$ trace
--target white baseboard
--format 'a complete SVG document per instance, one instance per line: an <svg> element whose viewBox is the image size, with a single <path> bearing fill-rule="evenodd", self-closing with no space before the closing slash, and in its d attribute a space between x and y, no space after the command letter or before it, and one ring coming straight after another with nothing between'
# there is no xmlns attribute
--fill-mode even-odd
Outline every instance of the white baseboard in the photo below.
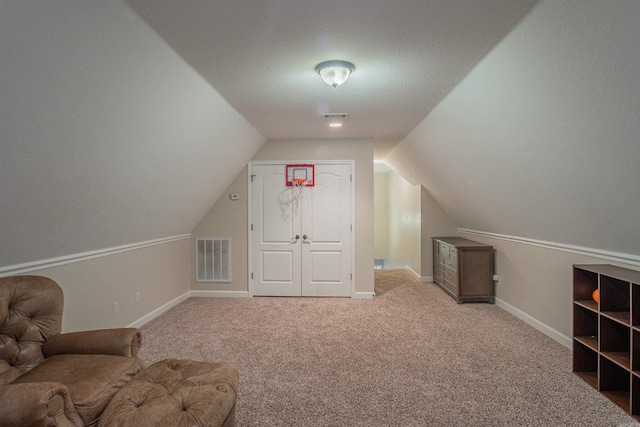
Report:
<svg viewBox="0 0 640 427"><path fill-rule="evenodd" d="M144 325L152 320L156 318L171 308L175 306L188 299L191 295L191 291L189 291L172 300L144 316L127 326L127 327L131 327L138 328Z"/></svg>
<svg viewBox="0 0 640 427"><path fill-rule="evenodd" d="M407 265L405 265L405 269L412 273L413 274L418 278L420 279L422 277L417 272Z"/></svg>
<svg viewBox="0 0 640 427"><path fill-rule="evenodd" d="M226 298L248 298L249 296L248 291L228 291L206 290L191 290L191 297L203 297Z"/></svg>
<svg viewBox="0 0 640 427"><path fill-rule="evenodd" d="M405 269L407 270L416 276L421 282L425 283L429 282L433 282L433 276L422 276L419 274L409 266L407 265L405 265Z"/></svg>
<svg viewBox="0 0 640 427"><path fill-rule="evenodd" d="M186 300L192 297L232 298L250 298L249 292L245 291L227 291L205 290L193 290L185 293L151 312L130 324L126 326L138 328L153 320L168 310ZM356 292L353 297L355 299L375 299L375 292Z"/></svg>
<svg viewBox="0 0 640 427"><path fill-rule="evenodd" d="M566 347L572 350L572 341L570 337L566 336L544 324L538 320L513 306L498 298L495 298L495 304L506 311L515 316L554 340Z"/></svg>
<svg viewBox="0 0 640 427"><path fill-rule="evenodd" d="M355 292L354 296L353 294L353 299L374 299L375 297L375 292Z"/></svg>

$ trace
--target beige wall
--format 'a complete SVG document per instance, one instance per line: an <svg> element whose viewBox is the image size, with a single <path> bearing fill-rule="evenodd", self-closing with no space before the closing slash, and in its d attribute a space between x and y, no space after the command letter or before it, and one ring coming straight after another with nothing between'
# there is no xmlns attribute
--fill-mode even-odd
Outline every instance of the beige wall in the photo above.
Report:
<svg viewBox="0 0 640 427"><path fill-rule="evenodd" d="M421 197L420 198L422 216L421 219L421 244L422 248L421 255L422 270L421 271L423 281L433 281L433 254L432 237L457 236L457 228L453 222L442 209L427 190L422 186L420 186Z"/></svg>
<svg viewBox="0 0 640 427"><path fill-rule="evenodd" d="M190 252L191 256L191 261L189 269L190 273L192 290L230 292L248 292L247 254L248 194L248 174L246 165L241 172L192 232ZM195 277L195 239L200 238L212 238L215 237L230 237L232 242L231 265L231 282L226 283L196 282ZM230 200L229 195L235 193L240 195L240 200Z"/></svg>
<svg viewBox="0 0 640 427"><path fill-rule="evenodd" d="M595 254L598 250L617 251L619 260L640 255L638 178L639 135L640 55L637 40L638 20L620 18L640 15L640 2L619 2L621 7L612 7L609 2L581 2L577 9L574 2L543 0L473 69L384 160L397 170L400 164L410 174L412 182L422 184L459 227L556 243L544 246L461 233L463 237L494 245L497 249L496 272L502 277L496 287L499 304L563 342L571 333L571 266L575 263L610 263L606 258L551 249L561 244L582 246L585 254ZM634 269L640 269L640 262L636 261Z"/></svg>
<svg viewBox="0 0 640 427"><path fill-rule="evenodd" d="M190 273L192 290L214 291L221 295L231 293L236 296L238 292L248 292L248 202L247 198L248 178L247 168L245 168L194 230L190 249L191 259ZM373 292L373 261L374 257L373 216L374 209L373 196L373 142L369 140L288 140L286 141L268 141L253 159L257 161L270 160L299 161L338 160L355 160L356 214L355 235L356 245L356 269L356 292ZM228 283L195 283L195 237L232 237L232 281ZM228 197L230 193L240 193L240 201L231 201Z"/></svg>
<svg viewBox="0 0 640 427"><path fill-rule="evenodd" d="M387 172L388 206L388 259L387 268L409 268L421 276L421 233L418 219L421 215L420 206L420 193L419 186L414 186L395 172Z"/></svg>
<svg viewBox="0 0 640 427"><path fill-rule="evenodd" d="M385 258L378 254L384 254L389 261L386 268L410 268L420 275L423 281L433 281L432 248L431 238L439 236L457 236L458 230L456 226L430 194L423 186L415 186L401 176L405 172L401 169L383 174L376 174L375 184L376 214L376 258ZM385 236L385 240L379 239L378 234ZM416 220L420 215L420 223Z"/></svg>
<svg viewBox="0 0 640 427"><path fill-rule="evenodd" d="M136 322L150 313L177 298L189 292L189 249L190 239L185 238L175 241L143 247L49 268L24 273L49 277L58 282L64 293L63 332L71 332L81 330L123 327ZM113 314L113 304L116 300L119 305L119 314ZM136 291L141 293L141 303L136 303Z"/></svg>
<svg viewBox="0 0 640 427"><path fill-rule="evenodd" d="M499 281L495 287L497 304L521 318L566 346L571 347L572 321L572 264L612 264L639 271L639 266L630 265L605 259L596 255L592 256L569 252L551 247L545 247L544 243L534 242L530 243L512 241L463 232L459 236L494 246L496 256L495 263L495 274L499 275Z"/></svg>
<svg viewBox="0 0 640 427"><path fill-rule="evenodd" d="M387 179L387 173L374 173L374 239L375 243L374 254L375 259L386 259L388 255L387 246L388 248L388 202Z"/></svg>
<svg viewBox="0 0 640 427"><path fill-rule="evenodd" d="M300 161L333 160L355 160L355 215L356 219L355 230L355 292L360 293L374 293L373 271L374 249L374 217L373 183L374 179L373 168L373 141L369 139L360 140L302 140L268 141L256 155L253 160L277 160Z"/></svg>

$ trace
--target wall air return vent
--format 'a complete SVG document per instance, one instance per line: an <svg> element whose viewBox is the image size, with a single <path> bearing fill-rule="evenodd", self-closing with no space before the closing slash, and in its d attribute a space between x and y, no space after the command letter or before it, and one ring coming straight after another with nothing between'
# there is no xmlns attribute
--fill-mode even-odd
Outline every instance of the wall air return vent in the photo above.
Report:
<svg viewBox="0 0 640 427"><path fill-rule="evenodd" d="M231 282L231 238L202 238L196 240L196 282Z"/></svg>
<svg viewBox="0 0 640 427"><path fill-rule="evenodd" d="M328 120L333 120L337 119L341 120L345 120L349 118L349 113L326 113L322 114L323 119Z"/></svg>

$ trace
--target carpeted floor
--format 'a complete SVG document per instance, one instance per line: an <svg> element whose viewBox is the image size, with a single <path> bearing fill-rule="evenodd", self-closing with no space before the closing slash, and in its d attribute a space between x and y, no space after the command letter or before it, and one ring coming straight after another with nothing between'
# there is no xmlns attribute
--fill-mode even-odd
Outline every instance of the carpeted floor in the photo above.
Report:
<svg viewBox="0 0 640 427"><path fill-rule="evenodd" d="M148 364L168 357L231 362L240 371L240 388L237 406L237 426L613 426L634 425L633 419L570 372L572 352L496 306L482 303L458 305L435 285L421 283L408 272L376 269L376 300L364 300L320 298L259 298L235 299L191 298L142 327L143 341L140 357Z"/></svg>
<svg viewBox="0 0 640 427"><path fill-rule="evenodd" d="M381 295L392 290L399 286L402 286L410 284L419 284L420 282L419 278L414 274L408 270L400 269L374 269L374 290L377 297L383 296Z"/></svg>

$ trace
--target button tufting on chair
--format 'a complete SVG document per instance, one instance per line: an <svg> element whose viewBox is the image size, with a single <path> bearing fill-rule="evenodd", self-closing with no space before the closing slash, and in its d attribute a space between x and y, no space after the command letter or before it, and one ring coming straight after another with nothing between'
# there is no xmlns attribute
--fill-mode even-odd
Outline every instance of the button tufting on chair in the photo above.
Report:
<svg viewBox="0 0 640 427"><path fill-rule="evenodd" d="M117 425L121 427L162 426L188 425L193 426L222 426L227 427L235 425L235 407L238 383L238 373L234 367L225 363L216 363L185 360L168 359L156 363L145 369L120 390L103 413L98 427ZM129 403L138 400L145 398L145 406L132 407ZM158 383L150 382L151 377L158 379ZM184 374L190 379L185 381Z"/></svg>
<svg viewBox="0 0 640 427"><path fill-rule="evenodd" d="M55 281L44 277L28 275L0 278L0 426L52 425L81 426L95 423L114 394L144 367L136 355L140 345L140 332L133 328L110 329L69 333L61 333L64 300L62 291Z"/></svg>

